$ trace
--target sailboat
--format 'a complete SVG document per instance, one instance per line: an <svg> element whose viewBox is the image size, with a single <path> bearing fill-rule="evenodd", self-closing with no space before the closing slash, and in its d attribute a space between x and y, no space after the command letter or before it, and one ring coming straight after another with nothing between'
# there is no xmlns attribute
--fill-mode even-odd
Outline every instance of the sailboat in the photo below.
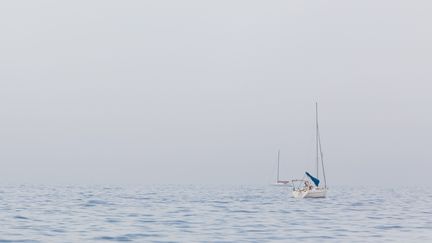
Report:
<svg viewBox="0 0 432 243"><path fill-rule="evenodd" d="M328 190L326 180L324 167L323 154L321 144L320 134L318 122L318 105L319 104L315 103L316 127L316 175L314 176L309 173L310 172L305 172L305 176L310 180L300 179L302 180L292 180L293 188L292 194L296 198L325 198ZM319 169L321 163L322 172L324 183L324 185L320 185L321 182L319 178Z"/></svg>
<svg viewBox="0 0 432 243"><path fill-rule="evenodd" d="M273 184L276 186L288 186L290 185L290 181L288 180L280 180L279 174L280 164L280 150L278 150L277 157L277 175L276 182Z"/></svg>

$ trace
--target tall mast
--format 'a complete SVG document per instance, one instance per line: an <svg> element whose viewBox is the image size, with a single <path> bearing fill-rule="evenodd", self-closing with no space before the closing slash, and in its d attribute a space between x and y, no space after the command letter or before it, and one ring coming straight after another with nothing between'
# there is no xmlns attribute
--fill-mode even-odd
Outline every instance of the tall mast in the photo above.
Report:
<svg viewBox="0 0 432 243"><path fill-rule="evenodd" d="M279 148L277 155L277 163L278 161L277 170L277 182L279 182L279 166L280 162L279 164L280 158L280 150Z"/></svg>
<svg viewBox="0 0 432 243"><path fill-rule="evenodd" d="M316 102L316 120L316 177L319 178L319 146L319 135L318 118L318 103Z"/></svg>

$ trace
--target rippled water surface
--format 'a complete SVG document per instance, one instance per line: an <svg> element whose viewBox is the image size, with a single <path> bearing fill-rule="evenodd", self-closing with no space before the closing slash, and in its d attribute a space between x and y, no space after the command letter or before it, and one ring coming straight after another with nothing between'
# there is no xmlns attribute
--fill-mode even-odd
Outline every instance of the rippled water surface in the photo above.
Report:
<svg viewBox="0 0 432 243"><path fill-rule="evenodd" d="M367 241L378 242L432 242L432 191L428 188L411 188L389 189L365 188L332 188L326 199L292 199L289 188L268 186L164 186L122 187L68 187L30 186L0 186L0 242L104 242L121 241L144 242L278 242L302 241L311 242L324 241L363 242Z"/></svg>

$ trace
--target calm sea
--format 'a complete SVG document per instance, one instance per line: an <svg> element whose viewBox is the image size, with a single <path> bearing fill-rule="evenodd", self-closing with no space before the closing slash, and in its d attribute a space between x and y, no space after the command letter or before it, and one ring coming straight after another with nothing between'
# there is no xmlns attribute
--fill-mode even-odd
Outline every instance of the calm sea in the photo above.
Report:
<svg viewBox="0 0 432 243"><path fill-rule="evenodd" d="M432 191L428 188L351 188L347 187L331 188L327 199L295 199L291 197L290 188L270 186L159 186L125 187L27 186L0 186L0 242L113 242L117 241L146 242L317 242L321 241L338 242L432 242Z"/></svg>

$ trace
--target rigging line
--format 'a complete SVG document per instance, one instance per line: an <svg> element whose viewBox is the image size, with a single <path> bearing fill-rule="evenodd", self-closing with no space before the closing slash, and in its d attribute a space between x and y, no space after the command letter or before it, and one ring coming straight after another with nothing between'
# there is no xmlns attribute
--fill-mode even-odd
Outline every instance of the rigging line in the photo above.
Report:
<svg viewBox="0 0 432 243"><path fill-rule="evenodd" d="M279 165L280 161L279 163L280 159L280 150L278 150L278 156L277 161L278 159L277 173L277 182L279 182L279 168L280 166Z"/></svg>
<svg viewBox="0 0 432 243"><path fill-rule="evenodd" d="M318 104L319 103L315 102L316 108L316 113L315 111L316 119L316 175L318 179L319 177L319 145L319 136L318 117Z"/></svg>
<svg viewBox="0 0 432 243"><path fill-rule="evenodd" d="M327 186L325 172L324 164L323 159L323 154L322 150L321 141L319 134L319 131L318 130L318 134L319 148L321 157L321 161L323 173L324 183L325 184L325 188L327 188Z"/></svg>

